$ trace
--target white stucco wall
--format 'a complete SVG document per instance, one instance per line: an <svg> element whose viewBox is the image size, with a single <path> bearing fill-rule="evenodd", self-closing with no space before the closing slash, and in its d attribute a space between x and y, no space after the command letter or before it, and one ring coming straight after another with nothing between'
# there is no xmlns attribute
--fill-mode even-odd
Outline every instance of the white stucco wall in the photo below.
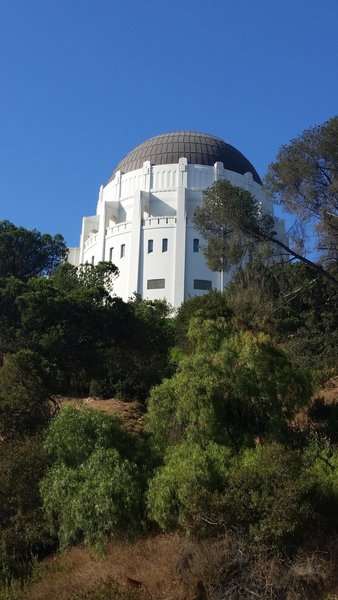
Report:
<svg viewBox="0 0 338 600"><path fill-rule="evenodd" d="M114 285L114 293L126 300L136 292L144 298L165 298L176 308L187 298L206 293L201 289L197 289L193 281L211 282L212 289L221 289L221 274L210 271L206 266L202 252L194 252L193 240L201 238L193 228L192 219L195 208L201 203L203 190L212 185L218 179L225 178L235 185L249 190L262 204L265 210L273 214L272 204L250 173L243 175L224 169L221 163L209 166L187 164L186 158L181 158L177 164L152 166L146 161L142 168L125 174L118 172L108 185L100 188L96 215L84 218L79 249L72 249L68 259L74 264L85 262L97 264L101 260L112 260L121 272ZM166 252L162 251L162 239L168 239L168 248ZM279 219L278 234L284 233L284 224ZM148 240L153 242L153 252L148 252ZM125 255L121 256L121 245L125 247ZM225 284L229 278L225 275Z"/></svg>

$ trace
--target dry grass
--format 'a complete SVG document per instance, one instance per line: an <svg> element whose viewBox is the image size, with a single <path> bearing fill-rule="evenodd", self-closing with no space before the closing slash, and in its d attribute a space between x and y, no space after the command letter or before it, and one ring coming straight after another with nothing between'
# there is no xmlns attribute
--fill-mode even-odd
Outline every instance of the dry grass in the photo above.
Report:
<svg viewBox="0 0 338 600"><path fill-rule="evenodd" d="M141 404L137 402L127 402L114 398L104 400L100 398L90 397L86 398L60 397L58 400L61 407L71 405L79 408L84 407L94 409L109 414L115 414L121 421L131 435L139 435L143 429L143 418L144 410Z"/></svg>
<svg viewBox="0 0 338 600"><path fill-rule="evenodd" d="M316 390L308 407L299 411L293 418L292 423L294 427L301 430L310 432L314 430L318 427L318 423L314 422L309 416L309 411L318 399L323 400L325 405L338 404L338 376L334 376L327 381L320 389Z"/></svg>
<svg viewBox="0 0 338 600"><path fill-rule="evenodd" d="M39 582L30 587L25 596L25 600L48 600L54 598L58 600L74 600L78 595L84 596L93 592L101 585L105 583L113 582L122 590L137 592L139 598L174 600L193 600L187 585L178 575L176 571L177 558L182 546L182 538L178 534L149 537L132 542L122 541L114 541L108 546L106 555L102 557L95 556L83 548L77 547L64 554L45 560L46 574Z"/></svg>
<svg viewBox="0 0 338 600"><path fill-rule="evenodd" d="M323 398L326 404L338 403L338 375L328 380L322 388L318 391L316 393L315 397Z"/></svg>
<svg viewBox="0 0 338 600"><path fill-rule="evenodd" d="M337 591L337 566L338 542L332 542L325 553L310 549L301 551L291 560L277 555L266 549L257 549L235 533L230 532L217 539L201 540L190 539L179 534L150 536L131 542L120 540L111 542L104 557L95 556L83 548L77 547L64 554L45 561L44 576L27 590L23 600L113 600L220 600L272 600L335 600Z"/></svg>
<svg viewBox="0 0 338 600"><path fill-rule="evenodd" d="M191 540L187 540L180 556L179 569L182 579L199 585L199 589L203 590L204 596L199 596L207 600L253 600L257 597L261 600L324 600L326 591L334 582L336 567L329 552L325 553L313 551L300 551L293 560L284 558L264 548L259 549L251 545L235 533L230 532L216 540L207 540L197 543Z"/></svg>

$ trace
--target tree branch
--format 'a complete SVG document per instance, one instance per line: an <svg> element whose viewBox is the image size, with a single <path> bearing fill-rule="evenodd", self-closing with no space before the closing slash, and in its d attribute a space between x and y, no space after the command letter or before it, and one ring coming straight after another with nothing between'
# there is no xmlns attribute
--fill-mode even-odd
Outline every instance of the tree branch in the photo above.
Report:
<svg viewBox="0 0 338 600"><path fill-rule="evenodd" d="M306 264L324 277L329 281L336 287L338 288L338 280L327 271L321 266L313 262L290 248L279 239L268 234L261 232L257 233L249 232L243 232L247 235L253 237L258 240L263 239L271 242L284 250L289 254L295 258Z"/></svg>

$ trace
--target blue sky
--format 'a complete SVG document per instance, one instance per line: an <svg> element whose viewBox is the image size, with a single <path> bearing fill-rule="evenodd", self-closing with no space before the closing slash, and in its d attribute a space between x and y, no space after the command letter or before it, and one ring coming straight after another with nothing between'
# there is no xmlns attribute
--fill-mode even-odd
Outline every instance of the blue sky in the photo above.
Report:
<svg viewBox="0 0 338 600"><path fill-rule="evenodd" d="M194 130L214 134L234 145L246 155L263 177L280 146L309 127L321 123L338 113L338 0L232 0L173 0L169 1L102 0L0 0L0 219L8 219L16 224L50 233L62 233L69 245L78 245L82 216L95 213L99 186L107 181L117 163L129 150L149 137L172 130Z"/></svg>

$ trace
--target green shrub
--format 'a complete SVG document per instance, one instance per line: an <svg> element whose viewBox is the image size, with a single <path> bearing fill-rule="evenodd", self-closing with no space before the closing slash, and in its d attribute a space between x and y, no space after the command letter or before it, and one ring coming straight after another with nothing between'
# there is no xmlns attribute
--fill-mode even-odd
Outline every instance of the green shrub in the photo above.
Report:
<svg viewBox="0 0 338 600"><path fill-rule="evenodd" d="M150 518L157 522L161 529L166 530L180 526L187 530L203 530L209 521L210 509L213 492L222 490L226 484L231 453L228 449L214 443L210 443L204 448L195 443L183 443L172 448L167 454L164 465L157 470L154 477L150 482L147 498L148 509Z"/></svg>
<svg viewBox="0 0 338 600"><path fill-rule="evenodd" d="M196 296L183 303L179 308L174 321L176 340L180 348L188 352L192 349L192 344L189 338L188 333L191 322L196 317L203 320L216 320L223 317L228 323L231 329L231 319L233 314L228 304L226 295L216 290L213 290L201 296Z"/></svg>
<svg viewBox="0 0 338 600"><path fill-rule="evenodd" d="M140 515L140 500L141 494L138 475L136 466L129 461L121 458L117 450L100 448L94 451L87 460L76 469L68 467L63 464L57 464L49 470L41 485L41 491L46 513L58 536L62 550L78 540L83 540L85 544L95 546L99 549L110 536L128 529L136 528Z"/></svg>
<svg viewBox="0 0 338 600"><path fill-rule="evenodd" d="M34 434L46 426L56 408L51 395L51 384L46 361L38 354L29 350L21 350L15 354L6 356L4 364L0 369L0 433L6 438L20 437L29 434Z"/></svg>
<svg viewBox="0 0 338 600"><path fill-rule="evenodd" d="M39 490L39 483L45 473L48 466L48 461L39 437L31 437L21 441L4 442L0 444L0 582L9 581L14 577L25 578L30 574L32 560L36 557L45 556L55 545L55 541L50 535L49 528L42 509L42 502Z"/></svg>
<svg viewBox="0 0 338 600"><path fill-rule="evenodd" d="M48 471L41 484L41 491L45 510L51 529L58 537L61 547L65 548L76 541L83 540L86 544L100 548L108 537L122 531L132 531L141 525L143 520L142 503L145 473L131 458L137 455L136 445L114 416L87 409L78 410L73 407L67 407L55 418L46 433L45 447L55 463Z"/></svg>
<svg viewBox="0 0 338 600"><path fill-rule="evenodd" d="M290 450L277 443L264 445L260 445L253 449L247 449L233 460L226 487L218 499L219 505L218 509L223 516L225 524L229 526L237 526L246 530L255 541L281 545L291 542L298 542L315 516L316 494L316 487L314 479L309 476L304 467L301 452Z"/></svg>
<svg viewBox="0 0 338 600"><path fill-rule="evenodd" d="M317 493L316 503L317 523L317 529L324 533L337 531L338 525L338 449L327 442L321 443L317 442L310 444L304 452L304 464L308 477L315 482Z"/></svg>
<svg viewBox="0 0 338 600"><path fill-rule="evenodd" d="M45 447L52 460L63 463L70 467L77 467L90 457L91 453L97 449L103 449L115 448L123 455L128 455L132 444L130 437L115 416L106 414L90 409L85 408L77 409L73 406L69 406L62 409L50 424L45 437Z"/></svg>
<svg viewBox="0 0 338 600"><path fill-rule="evenodd" d="M191 443L184 443L174 447L167 453L164 466L159 468L150 482L147 500L149 515L164 531L180 526L187 530L201 533L209 531L216 533L227 527L238 528L247 534L256 542L262 542L283 547L299 541L317 514L318 498L316 478L305 468L302 456L299 452L287 449L280 444L275 443L257 446L253 449L247 449L239 454L231 454L230 450L222 446L210 443L204 447Z"/></svg>
<svg viewBox="0 0 338 600"><path fill-rule="evenodd" d="M163 452L169 445L186 440L204 444L211 441L237 448L254 445L256 438L270 439L283 438L288 428L288 421L300 407L308 402L312 389L307 379L291 363L283 352L276 348L270 339L263 335L255 335L250 332L231 333L227 322L223 318L215 321L193 321L189 333L195 351L180 362L177 373L169 380L154 388L150 394L146 424L147 429L152 435L156 446Z"/></svg>

